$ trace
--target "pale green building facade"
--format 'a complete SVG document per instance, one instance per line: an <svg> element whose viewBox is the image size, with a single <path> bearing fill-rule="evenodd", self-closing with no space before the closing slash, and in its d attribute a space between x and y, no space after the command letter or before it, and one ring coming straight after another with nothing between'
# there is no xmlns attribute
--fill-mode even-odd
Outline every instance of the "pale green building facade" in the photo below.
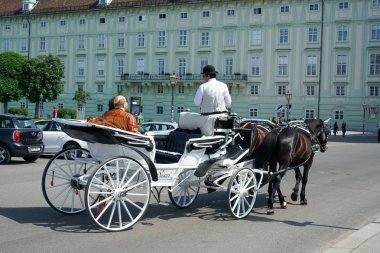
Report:
<svg viewBox="0 0 380 253"><path fill-rule="evenodd" d="M78 108L72 99L79 86L91 93L92 98L84 106L86 116L98 116L108 109L108 98L118 93L141 100L141 107L145 120L170 121L172 101L174 108L174 120L178 120L178 113L189 109L195 112L200 111L193 103L193 97L201 81L201 70L204 65L213 64L219 73L217 78L228 84L232 98L232 111L245 118L270 118L282 115L291 119L318 117L324 119L331 118L331 122L346 122L348 130L362 130L375 131L380 120L378 112L380 101L380 0L303 0L215 1L122 1L100 0L91 5L79 7L56 6L39 9L47 0L36 1L24 0L20 7L25 9L13 14L0 12L0 52L14 51L26 56L35 57L51 54L58 55L65 67L64 90L56 101L44 102L42 110L44 115L51 115L52 107L67 108ZM9 107L27 107L31 115L34 111L34 105L24 100L9 103ZM292 92L290 115L285 109L287 102L284 95L287 91ZM178 81L172 92L169 75L174 74L178 77ZM139 109L133 105L131 111Z"/></svg>

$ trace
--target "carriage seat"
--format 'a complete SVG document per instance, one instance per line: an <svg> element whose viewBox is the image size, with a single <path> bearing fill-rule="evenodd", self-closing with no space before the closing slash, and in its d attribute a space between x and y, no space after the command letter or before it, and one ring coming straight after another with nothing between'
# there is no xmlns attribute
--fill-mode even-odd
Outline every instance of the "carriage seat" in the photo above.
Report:
<svg viewBox="0 0 380 253"><path fill-rule="evenodd" d="M200 129L202 135L207 136L213 136L215 133L228 131L233 128L233 119L228 118L228 116L224 114L214 114L205 116L198 113L186 112L181 112L179 116L179 129L193 130Z"/></svg>
<svg viewBox="0 0 380 253"><path fill-rule="evenodd" d="M178 162L185 150L186 143L189 139L202 137L200 133L196 131L186 131L181 129L177 129L170 132L164 148L163 150L157 148L155 158L156 163L174 163Z"/></svg>

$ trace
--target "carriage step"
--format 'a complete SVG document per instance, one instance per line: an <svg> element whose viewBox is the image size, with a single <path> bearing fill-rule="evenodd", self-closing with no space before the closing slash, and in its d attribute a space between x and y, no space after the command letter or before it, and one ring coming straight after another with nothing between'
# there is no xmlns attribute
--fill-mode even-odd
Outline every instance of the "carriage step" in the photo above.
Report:
<svg viewBox="0 0 380 253"><path fill-rule="evenodd" d="M211 165L220 160L220 158L214 158L209 160L208 160L200 164L199 165L194 174L197 177L201 177L205 176L208 170L211 166Z"/></svg>

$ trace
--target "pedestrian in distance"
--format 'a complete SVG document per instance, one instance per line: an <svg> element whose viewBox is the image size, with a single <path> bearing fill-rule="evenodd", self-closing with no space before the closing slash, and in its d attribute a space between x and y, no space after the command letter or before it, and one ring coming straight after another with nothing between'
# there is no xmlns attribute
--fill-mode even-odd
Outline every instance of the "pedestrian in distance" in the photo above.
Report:
<svg viewBox="0 0 380 253"><path fill-rule="evenodd" d="M336 135L339 130L338 124L336 121L333 126L333 131L335 137Z"/></svg>
<svg viewBox="0 0 380 253"><path fill-rule="evenodd" d="M341 127L343 137L345 137L346 129L346 123L347 122L343 121Z"/></svg>
<svg viewBox="0 0 380 253"><path fill-rule="evenodd" d="M54 105L53 107L52 118L57 118L58 114L58 110Z"/></svg>

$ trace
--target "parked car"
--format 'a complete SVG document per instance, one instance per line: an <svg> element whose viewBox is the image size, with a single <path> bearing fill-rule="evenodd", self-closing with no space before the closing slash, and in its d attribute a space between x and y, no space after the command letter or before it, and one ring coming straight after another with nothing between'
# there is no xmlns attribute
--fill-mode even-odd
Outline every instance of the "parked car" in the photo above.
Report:
<svg viewBox="0 0 380 253"><path fill-rule="evenodd" d="M61 130L61 126L56 122L50 119L46 120L39 120L35 122L36 126L43 131L44 138L43 141L45 145L45 149L43 154L54 154L62 150L69 148L81 148L88 149L87 142L82 141L71 137Z"/></svg>
<svg viewBox="0 0 380 253"><path fill-rule="evenodd" d="M38 128L30 118L22 115L4 114L0 114L0 164L8 164L12 157L22 157L25 161L29 162L33 162L39 158L40 154L42 154L44 150L43 136L43 132Z"/></svg>
<svg viewBox="0 0 380 253"><path fill-rule="evenodd" d="M142 129L143 127L144 133L150 131L160 131L173 130L177 128L178 128L178 124L175 122L145 122L141 124Z"/></svg>

